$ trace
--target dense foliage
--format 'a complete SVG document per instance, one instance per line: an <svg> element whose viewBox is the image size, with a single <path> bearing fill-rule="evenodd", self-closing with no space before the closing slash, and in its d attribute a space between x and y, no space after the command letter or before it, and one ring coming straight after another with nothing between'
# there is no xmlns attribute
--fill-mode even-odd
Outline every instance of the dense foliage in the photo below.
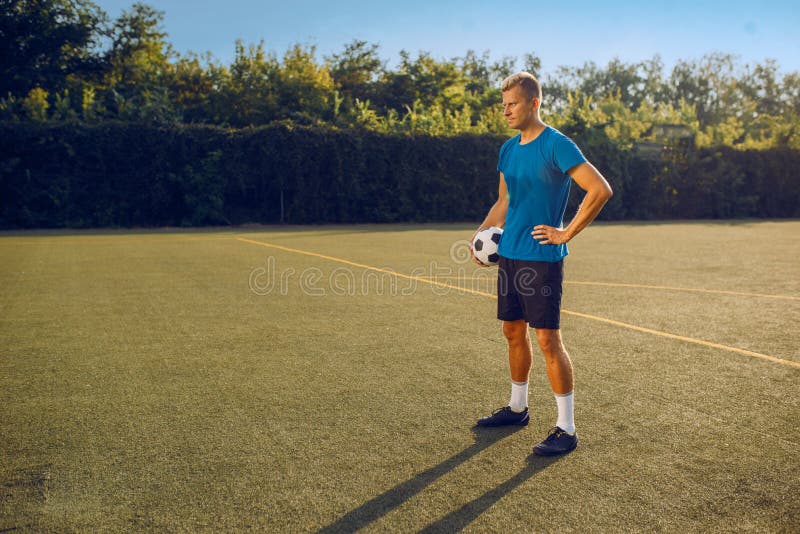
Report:
<svg viewBox="0 0 800 534"><path fill-rule="evenodd" d="M164 126L106 122L95 125L65 124L3 124L0 128L0 227L80 227L235 224L251 222L272 223L341 223L417 221L479 221L494 200L497 186L496 159L502 136L465 134L457 136L406 135L279 124L254 128L230 129L199 125ZM800 152L786 149L746 151L722 147L710 149L674 148L657 158L645 158L587 130L571 132L590 158L610 177L616 193L600 217L606 219L718 218L741 217L800 217L800 194L794 170L800 167Z"/></svg>
<svg viewBox="0 0 800 534"><path fill-rule="evenodd" d="M113 21L90 0L0 0L0 118L19 121L76 120L92 123L107 120L212 124L236 128L282 121L305 125L327 124L342 128L361 127L381 132L457 135L464 133L507 133L500 111L499 81L521 67L541 76L545 90L543 109L546 120L557 127L567 126L577 113L591 127L603 130L611 140L627 147L642 141L659 142L658 124L682 124L699 147L724 145L740 148L800 147L800 73L783 74L774 61L742 66L735 56L718 53L679 62L667 74L659 57L636 64L613 60L605 68L589 62L579 67L559 67L543 75L541 61L534 53L526 54L521 63L510 56L491 62L489 52L467 51L463 57L439 60L422 51L415 58L403 51L396 68L388 68L376 45L354 40L340 52L318 60L313 46L294 45L280 57L259 44L237 42L235 60L224 66L209 55L180 55L173 51L162 28L163 13L138 2Z"/></svg>
<svg viewBox="0 0 800 534"><path fill-rule="evenodd" d="M573 137L612 183L616 194L601 216L607 219L636 219L714 217L798 217L800 183L794 175L800 161L800 73L783 73L774 61L744 66L733 56L718 53L678 62L668 74L659 58L629 65L616 59L603 68L592 63L545 72L537 55L491 61L489 52L448 59L402 53L394 69L381 59L377 45L355 40L338 53L318 60L314 46L295 45L279 57L260 44L237 43L233 63L224 66L209 55L175 54L162 27L163 13L138 2L114 21L89 0L0 0L0 227L187 225L263 222L474 221L482 217L496 193L496 152L509 131L501 114L499 82L520 67L541 77L544 88L543 119Z"/></svg>

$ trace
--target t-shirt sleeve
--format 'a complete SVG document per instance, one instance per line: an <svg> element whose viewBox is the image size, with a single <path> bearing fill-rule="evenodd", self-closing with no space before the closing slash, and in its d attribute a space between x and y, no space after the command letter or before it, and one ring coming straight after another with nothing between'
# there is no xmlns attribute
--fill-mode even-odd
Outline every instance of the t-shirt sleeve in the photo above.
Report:
<svg viewBox="0 0 800 534"><path fill-rule="evenodd" d="M587 160L578 147L571 139L563 135L558 135L554 145L554 157L556 165L565 175L569 169L581 163L587 162Z"/></svg>

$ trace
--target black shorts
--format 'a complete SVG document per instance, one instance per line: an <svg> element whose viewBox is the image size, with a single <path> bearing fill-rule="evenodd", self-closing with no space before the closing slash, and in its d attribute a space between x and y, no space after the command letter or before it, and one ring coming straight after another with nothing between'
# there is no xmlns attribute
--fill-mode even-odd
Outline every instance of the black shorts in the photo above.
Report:
<svg viewBox="0 0 800 534"><path fill-rule="evenodd" d="M556 262L549 262L507 259L501 256L498 266L498 319L505 321L514 321L524 319L532 328L560 329L560 311L562 292L563 268L563 260Z"/></svg>

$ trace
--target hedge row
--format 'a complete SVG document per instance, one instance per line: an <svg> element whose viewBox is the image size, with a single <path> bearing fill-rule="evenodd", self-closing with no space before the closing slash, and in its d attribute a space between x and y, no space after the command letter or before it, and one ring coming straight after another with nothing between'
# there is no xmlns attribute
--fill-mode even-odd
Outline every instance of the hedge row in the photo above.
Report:
<svg viewBox="0 0 800 534"><path fill-rule="evenodd" d="M467 135L451 137L405 136L282 125L236 130L202 126L159 126L113 123L96 125L4 123L0 125L0 228L171 226L258 223L340 223L430 221L480 221L495 198L497 186L496 159L502 137ZM624 151L592 132L569 132L611 183L617 193L601 215L605 219L666 219L670 218L793 217L800 216L800 182L793 173L800 167L800 152L785 150L745 152L722 148L709 151L674 150L655 160L638 157L635 151ZM571 208L580 200L576 187Z"/></svg>

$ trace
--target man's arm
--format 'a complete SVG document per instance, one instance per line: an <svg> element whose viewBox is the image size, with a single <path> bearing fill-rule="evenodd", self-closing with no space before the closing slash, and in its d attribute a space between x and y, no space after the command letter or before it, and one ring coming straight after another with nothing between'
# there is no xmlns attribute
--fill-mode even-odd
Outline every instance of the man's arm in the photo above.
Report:
<svg viewBox="0 0 800 534"><path fill-rule="evenodd" d="M490 209L486 217L470 239L470 249L474 261L480 265L485 265L474 256L472 249L472 243L476 234L483 228L491 226L500 227L504 226L509 204L507 186L502 171L500 174L497 200Z"/></svg>
<svg viewBox="0 0 800 534"><path fill-rule="evenodd" d="M586 193L585 197L581 203L575 216L566 228L560 229L545 225L537 225L531 235L541 244L560 244L568 242L593 221L613 194L611 187L603 176L591 163L585 162L570 169L568 173L572 178Z"/></svg>

